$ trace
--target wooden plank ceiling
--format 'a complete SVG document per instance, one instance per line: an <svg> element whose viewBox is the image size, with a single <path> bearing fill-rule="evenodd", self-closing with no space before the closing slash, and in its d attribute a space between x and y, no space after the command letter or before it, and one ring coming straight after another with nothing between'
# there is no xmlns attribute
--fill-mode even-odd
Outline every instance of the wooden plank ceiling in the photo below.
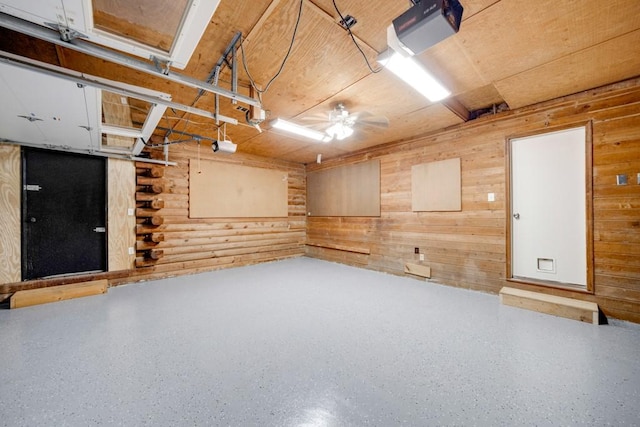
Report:
<svg viewBox="0 0 640 427"><path fill-rule="evenodd" d="M470 111L489 109L498 105L513 109L638 76L640 72L640 1L556 0L460 0L465 9L460 32L419 55L418 59L452 91L451 100ZM239 146L237 151L303 163L314 162L318 153L329 158L387 143L404 140L462 123L462 119L443 103L430 103L386 70L372 74L346 31L342 28L332 0L302 0L302 14L295 42L282 72L261 99L268 115L260 133L244 121L244 113L222 97L220 113L239 119L241 125L227 127L227 136ZM240 30L245 38L244 47L246 63L255 82L262 88L277 72L289 46L301 0L222 0L184 73L205 80L234 34ZM0 28L0 48L87 73L171 93L174 101L213 111L214 95L207 93L197 99L197 91L66 49L46 44ZM330 111L337 102L343 102L351 112L363 111L388 117L390 125L387 129L361 127L347 140L318 143L271 129L270 121L278 117L298 121L306 116ZM386 29L392 20L410 7L410 2L402 0L335 0L343 15L352 15L358 20L352 31L373 68L378 68L375 57L386 50ZM214 121L169 110L160 126L216 138L217 133ZM245 71L239 66L240 91L248 95L249 79ZM229 72L224 70L219 85L229 89ZM166 132L157 130L155 136L160 142Z"/></svg>

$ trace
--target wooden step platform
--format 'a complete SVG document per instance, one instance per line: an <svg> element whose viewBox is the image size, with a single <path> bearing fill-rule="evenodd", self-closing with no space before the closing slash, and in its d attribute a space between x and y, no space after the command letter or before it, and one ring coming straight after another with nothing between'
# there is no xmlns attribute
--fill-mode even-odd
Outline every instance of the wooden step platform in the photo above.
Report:
<svg viewBox="0 0 640 427"><path fill-rule="evenodd" d="M507 287L503 287L500 291L500 301L502 304L521 308L567 318L595 324L599 324L599 309L596 303L584 301L563 297L528 291Z"/></svg>
<svg viewBox="0 0 640 427"><path fill-rule="evenodd" d="M105 279L93 281L55 286L30 290L17 291L12 296L10 300L10 309L25 307L59 301L88 296L106 293L108 286L108 281Z"/></svg>

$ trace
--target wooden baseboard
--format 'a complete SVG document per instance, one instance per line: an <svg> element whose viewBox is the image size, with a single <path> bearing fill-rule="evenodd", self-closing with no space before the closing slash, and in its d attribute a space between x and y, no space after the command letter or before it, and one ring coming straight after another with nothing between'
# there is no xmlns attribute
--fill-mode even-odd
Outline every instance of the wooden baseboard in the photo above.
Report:
<svg viewBox="0 0 640 427"><path fill-rule="evenodd" d="M530 291L507 287L503 287L500 291L500 301L502 304L544 313L595 324L599 324L599 309L596 303Z"/></svg>
<svg viewBox="0 0 640 427"><path fill-rule="evenodd" d="M311 246L330 249L350 252L363 254L370 255L370 248L362 246L347 245L343 245L327 243L307 242L306 245Z"/></svg>
<svg viewBox="0 0 640 427"><path fill-rule="evenodd" d="M93 281L56 286L38 289L18 291L13 294L10 300L10 309L19 308L82 297L106 293L108 286L108 281L105 279Z"/></svg>
<svg viewBox="0 0 640 427"><path fill-rule="evenodd" d="M404 272L413 275L427 278L431 278L431 270L429 266L419 264L411 263L405 263Z"/></svg>

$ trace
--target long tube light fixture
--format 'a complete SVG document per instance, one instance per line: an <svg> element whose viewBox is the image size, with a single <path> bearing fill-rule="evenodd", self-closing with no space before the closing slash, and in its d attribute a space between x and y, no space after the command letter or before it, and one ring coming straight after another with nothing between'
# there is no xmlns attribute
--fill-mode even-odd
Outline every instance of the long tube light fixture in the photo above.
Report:
<svg viewBox="0 0 640 427"><path fill-rule="evenodd" d="M270 124L275 128L301 136L322 142L328 142L333 138L322 132L318 131L278 118Z"/></svg>
<svg viewBox="0 0 640 427"><path fill-rule="evenodd" d="M382 66L386 68L432 102L437 102L448 97L452 93L429 73L412 57L405 56L393 50L389 50L380 55L377 60Z"/></svg>

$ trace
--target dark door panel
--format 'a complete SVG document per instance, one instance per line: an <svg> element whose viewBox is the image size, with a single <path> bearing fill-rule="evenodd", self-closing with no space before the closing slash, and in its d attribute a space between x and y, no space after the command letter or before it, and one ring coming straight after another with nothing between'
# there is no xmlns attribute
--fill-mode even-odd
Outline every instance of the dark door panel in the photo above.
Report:
<svg viewBox="0 0 640 427"><path fill-rule="evenodd" d="M32 279L56 275L95 271L106 271L106 166L104 158L30 149L23 149L23 280Z"/></svg>

